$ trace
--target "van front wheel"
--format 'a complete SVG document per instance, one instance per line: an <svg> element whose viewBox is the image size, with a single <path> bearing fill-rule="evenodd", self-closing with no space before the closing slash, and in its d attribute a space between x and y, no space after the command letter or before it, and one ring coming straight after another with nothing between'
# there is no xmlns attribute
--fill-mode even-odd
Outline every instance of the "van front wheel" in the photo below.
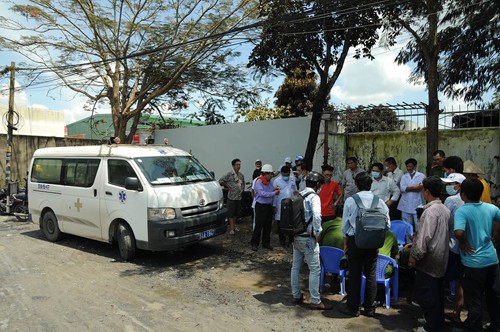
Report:
<svg viewBox="0 0 500 332"><path fill-rule="evenodd" d="M43 217L41 228L44 235L49 241L54 242L60 239L61 235L61 232L58 226L58 222L56 216L51 212L46 212Z"/></svg>
<svg viewBox="0 0 500 332"><path fill-rule="evenodd" d="M136 250L135 239L132 231L129 226L124 223L119 223L117 229L117 239L120 255L123 260L128 261L135 257Z"/></svg>

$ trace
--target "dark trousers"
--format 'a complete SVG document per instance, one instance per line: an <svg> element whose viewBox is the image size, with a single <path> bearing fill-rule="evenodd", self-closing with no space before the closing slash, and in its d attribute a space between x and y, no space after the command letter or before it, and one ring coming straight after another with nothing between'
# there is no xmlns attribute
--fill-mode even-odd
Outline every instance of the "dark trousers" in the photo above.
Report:
<svg viewBox="0 0 500 332"><path fill-rule="evenodd" d="M391 220L402 220L402 216L401 211L397 209L397 208L399 201L399 200L397 201L392 203L392 204L389 208L389 215Z"/></svg>
<svg viewBox="0 0 500 332"><path fill-rule="evenodd" d="M500 332L500 274L499 265L495 264L484 268L475 268L463 267L463 272L461 281L464 292L465 305L468 311L468 315L464 324L468 331L483 331L483 294L485 294L487 308L489 313L491 324L488 331Z"/></svg>
<svg viewBox="0 0 500 332"><path fill-rule="evenodd" d="M258 246L262 235L262 243L265 247L270 245L270 238L272 226L273 214L273 208L271 204L264 204L256 203L255 208L255 223L251 241L252 245Z"/></svg>
<svg viewBox="0 0 500 332"><path fill-rule="evenodd" d="M281 245L286 245L288 244L287 237L283 233L281 229L280 220L276 220L278 231L279 240Z"/></svg>
<svg viewBox="0 0 500 332"><path fill-rule="evenodd" d="M444 278L436 278L428 274L418 270L416 270L415 281L415 295L417 303L419 304L423 312L426 322L424 326L425 330L430 332L439 331L442 329L444 321L444 285L443 287Z"/></svg>
<svg viewBox="0 0 500 332"><path fill-rule="evenodd" d="M348 262L349 280L347 287L348 296L347 303L348 307L352 310L358 310L360 305L361 279L361 274L364 273L366 280L364 302L364 306L365 310L370 310L374 309L374 303L377 291L376 278L376 267L378 256L378 249L361 249L356 246L354 237L349 235L347 242L348 253L347 251Z"/></svg>

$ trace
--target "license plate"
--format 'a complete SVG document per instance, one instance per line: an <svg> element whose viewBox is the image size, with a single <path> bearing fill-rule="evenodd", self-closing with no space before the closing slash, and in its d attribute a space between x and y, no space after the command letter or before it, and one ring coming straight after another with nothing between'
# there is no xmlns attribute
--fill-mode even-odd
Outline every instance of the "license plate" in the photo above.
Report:
<svg viewBox="0 0 500 332"><path fill-rule="evenodd" d="M208 230L201 233L199 233L199 238L200 240L212 237L215 235L215 229L210 229L212 230Z"/></svg>

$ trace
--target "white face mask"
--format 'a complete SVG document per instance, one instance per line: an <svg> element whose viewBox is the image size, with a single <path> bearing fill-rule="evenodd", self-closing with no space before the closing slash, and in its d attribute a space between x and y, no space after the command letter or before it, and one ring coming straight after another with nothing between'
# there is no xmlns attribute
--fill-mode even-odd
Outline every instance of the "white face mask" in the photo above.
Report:
<svg viewBox="0 0 500 332"><path fill-rule="evenodd" d="M448 185L445 187L446 189L447 194L451 196L456 195L458 191L456 189L455 191L454 185Z"/></svg>

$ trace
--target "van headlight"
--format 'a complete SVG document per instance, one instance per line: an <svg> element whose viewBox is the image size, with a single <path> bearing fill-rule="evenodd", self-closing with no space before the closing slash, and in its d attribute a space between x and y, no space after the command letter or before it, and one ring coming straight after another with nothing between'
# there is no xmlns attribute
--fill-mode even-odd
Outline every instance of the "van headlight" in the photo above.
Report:
<svg viewBox="0 0 500 332"><path fill-rule="evenodd" d="M176 216L175 209L171 208L148 208L148 220L154 222L170 220L175 219Z"/></svg>
<svg viewBox="0 0 500 332"><path fill-rule="evenodd" d="M221 198L218 203L219 203L218 206L218 208L219 210L223 208L224 204L224 198Z"/></svg>

